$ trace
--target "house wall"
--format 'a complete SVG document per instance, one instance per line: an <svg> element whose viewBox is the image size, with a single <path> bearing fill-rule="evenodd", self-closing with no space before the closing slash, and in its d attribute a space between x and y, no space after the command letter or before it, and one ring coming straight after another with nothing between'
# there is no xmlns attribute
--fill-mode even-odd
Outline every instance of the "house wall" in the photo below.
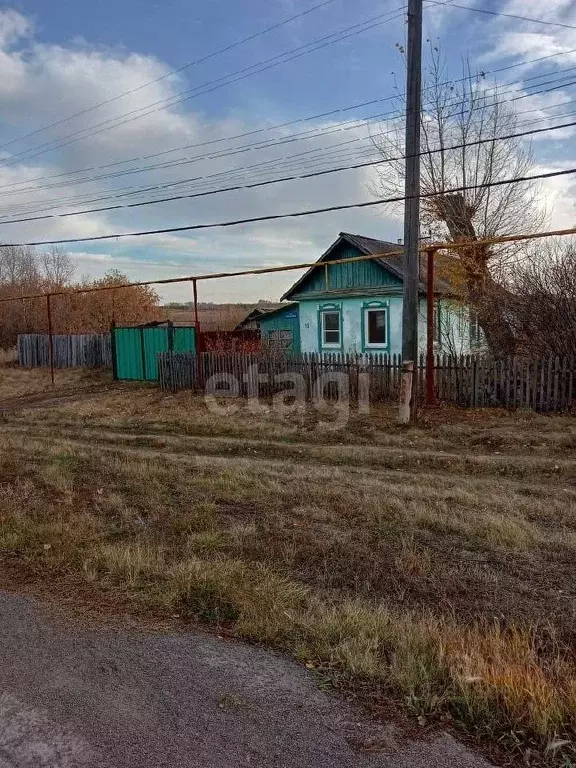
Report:
<svg viewBox="0 0 576 768"><path fill-rule="evenodd" d="M363 344L362 331L365 305L371 304L378 305L385 305L388 309L388 347L372 351L386 352L390 354L401 353L402 296L379 295L366 297L345 297L337 298L327 297L321 300L305 300L300 302L300 328L301 348L303 352L338 351L353 353L359 353L367 351ZM342 328L342 349L329 348L323 351L320 344L319 321L319 313L322 308L328 308L332 306L341 308Z"/></svg>
<svg viewBox="0 0 576 768"><path fill-rule="evenodd" d="M372 261L368 260L341 264L330 264L331 261L358 257L363 255L359 249L343 241L339 246L335 248L326 261L319 264L291 296L290 300L304 300L318 296L322 298L327 294L333 293L338 294L353 293L357 296L362 290L368 294L377 293L379 288L384 287L392 291L401 289L402 282L399 278Z"/></svg>
<svg viewBox="0 0 576 768"><path fill-rule="evenodd" d="M440 338L435 347L435 351L451 355L462 355L477 351L478 347L471 346L470 329L470 307L459 302L445 299L439 301L439 308L440 316L438 324ZM426 301L422 301L419 320L419 337L421 350L425 352L426 342Z"/></svg>
<svg viewBox="0 0 576 768"><path fill-rule="evenodd" d="M368 351L383 352L390 355L402 353L402 296L381 294L361 297L339 297L325 296L321 299L300 300L300 343L302 352L331 352L360 353ZM441 343L435 343L435 351L450 354L466 354L470 353L468 310L448 301L440 301L440 317ZM370 350L365 347L363 336L363 318L365 308L371 305L385 305L388 310L388 347ZM341 330L342 344L340 348L322 348L319 323L320 319L320 311L324 308L339 308L341 312ZM426 352L426 300L422 299L419 305L418 331L420 352Z"/></svg>
<svg viewBox="0 0 576 768"><path fill-rule="evenodd" d="M291 306L264 316L260 320L260 335L262 340L266 341L270 334L285 331L291 333L292 343L286 347L286 351L297 355L300 351L300 339L299 306Z"/></svg>
<svg viewBox="0 0 576 768"><path fill-rule="evenodd" d="M300 348L302 352L342 352L347 353L384 352L390 355L401 354L402 340L402 279L393 271L372 260L335 264L330 262L363 255L357 247L343 240L289 294L289 299L299 301ZM450 354L465 354L470 353L469 310L442 298L439 303L440 307L439 318L440 340L435 343L435 351ZM365 343L364 324L365 308L370 305L388 307L388 342L386 347L368 348ZM341 347L323 347L321 343L320 326L320 310L332 308L341 310ZM426 298L419 302L418 334L420 352L426 352Z"/></svg>

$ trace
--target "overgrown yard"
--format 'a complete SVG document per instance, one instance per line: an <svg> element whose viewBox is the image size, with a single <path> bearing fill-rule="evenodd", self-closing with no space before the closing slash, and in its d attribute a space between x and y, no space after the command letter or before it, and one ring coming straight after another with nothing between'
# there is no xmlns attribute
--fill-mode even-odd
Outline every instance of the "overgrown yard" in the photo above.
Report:
<svg viewBox="0 0 576 768"><path fill-rule="evenodd" d="M52 384L49 370L45 368L21 369L15 364L0 365L0 406L9 399L38 396L44 394L54 393L60 396L92 388L101 384L110 382L112 374L106 371L81 369L60 369L55 371L55 388Z"/></svg>
<svg viewBox="0 0 576 768"><path fill-rule="evenodd" d="M397 428L392 409L376 408L370 416L353 414L345 431L321 429L313 409L283 417L240 410L220 417L208 412L202 400L189 394L163 398L156 390L126 386L50 407L3 413L0 437L0 557L9 576L77 589L88 582L94 595L121 594L122 604L176 621L192 619L223 625L236 634L284 649L343 683L359 684L367 696L390 695L428 722L443 720L532 760L568 766L576 755L575 559L576 555L576 422L573 418L444 409L425 412L419 428Z"/></svg>

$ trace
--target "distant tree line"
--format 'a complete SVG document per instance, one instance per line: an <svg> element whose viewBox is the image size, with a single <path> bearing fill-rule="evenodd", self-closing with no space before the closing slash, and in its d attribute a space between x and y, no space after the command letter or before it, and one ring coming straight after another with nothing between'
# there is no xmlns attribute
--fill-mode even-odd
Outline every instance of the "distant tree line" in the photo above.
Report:
<svg viewBox="0 0 576 768"><path fill-rule="evenodd" d="M0 347L7 348L13 346L19 333L41 333L49 330L45 299L24 299L23 296L61 291L69 294L52 298L52 324L54 333L106 332L113 320L117 324L133 324L160 319L159 298L155 291L150 287L117 288L128 281L127 276L116 270L109 271L103 278L95 280L87 278L74 279L75 271L73 260L67 252L57 246L41 253L32 247L12 247L0 248L0 299L13 299L0 302ZM74 294L80 288L108 287L112 290Z"/></svg>

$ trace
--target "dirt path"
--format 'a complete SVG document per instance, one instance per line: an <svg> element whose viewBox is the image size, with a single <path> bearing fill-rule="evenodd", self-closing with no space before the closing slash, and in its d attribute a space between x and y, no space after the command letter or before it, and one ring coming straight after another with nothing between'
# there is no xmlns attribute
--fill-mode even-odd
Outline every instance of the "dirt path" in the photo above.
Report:
<svg viewBox="0 0 576 768"><path fill-rule="evenodd" d="M375 724L331 694L319 691L312 675L298 665L276 654L197 631L177 635L81 629L49 619L34 601L0 592L0 768L301 768L489 768L489 764L475 756L444 733L422 742L401 740L396 727Z"/></svg>
<svg viewBox="0 0 576 768"><path fill-rule="evenodd" d="M107 382L95 384L85 385L72 388L56 389L34 393L21 395L0 400L0 413L6 413L20 410L37 409L54 406L57 406L76 401L87 396L91 396L111 389L111 385Z"/></svg>

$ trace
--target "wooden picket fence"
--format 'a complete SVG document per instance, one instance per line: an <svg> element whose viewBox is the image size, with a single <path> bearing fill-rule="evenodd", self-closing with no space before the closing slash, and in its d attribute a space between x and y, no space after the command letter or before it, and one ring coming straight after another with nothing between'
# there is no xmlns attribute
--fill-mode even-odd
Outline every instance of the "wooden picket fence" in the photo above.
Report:
<svg viewBox="0 0 576 768"><path fill-rule="evenodd" d="M158 356L160 386L164 391L175 392L185 389L204 391L207 384L215 374L223 379L218 391L228 388L231 394L245 395L257 393L264 398L286 389L286 374L299 374L304 382L306 398L312 398L317 391L317 382L323 374L335 373L346 374L348 396L354 400L368 388L371 402L396 401L399 393L401 365L400 355L370 354L361 355L349 354L258 355L205 353L198 355L188 353L166 352ZM503 359L467 356L454 357L436 355L434 362L434 387L436 401L456 404L465 407L486 407L527 408L537 411L571 411L576 405L575 358L531 358L511 357ZM418 398L424 402L426 390L426 361L421 355L417 369ZM324 394L335 396L337 387L328 383Z"/></svg>
<svg viewBox="0 0 576 768"><path fill-rule="evenodd" d="M77 367L110 367L112 363L112 358L110 334L99 334L53 335L53 346L54 366L58 368ZM17 337L18 361L20 366L32 368L50 366L50 350L48 334L22 334Z"/></svg>

